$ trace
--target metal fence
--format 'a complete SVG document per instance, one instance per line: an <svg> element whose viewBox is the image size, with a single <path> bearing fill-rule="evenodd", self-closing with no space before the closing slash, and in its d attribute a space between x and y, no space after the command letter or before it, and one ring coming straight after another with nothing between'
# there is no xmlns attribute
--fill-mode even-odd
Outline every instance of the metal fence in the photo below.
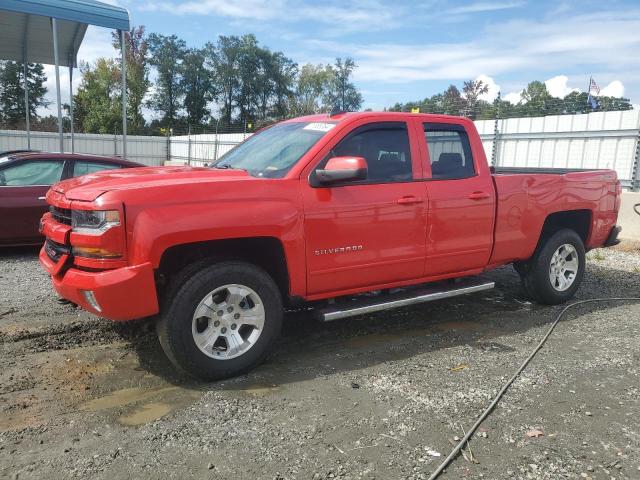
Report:
<svg viewBox="0 0 640 480"><path fill-rule="evenodd" d="M475 122L481 137L487 157L492 164L498 166L560 168L608 168L616 170L623 185L635 191L640 191L640 110L628 111L598 112L586 114L480 120ZM203 133L162 137L128 136L128 158L149 165L158 165L170 160L173 164L186 164L198 166L215 160L248 137L251 133ZM75 134L75 152L109 155L120 155L122 151L121 137L113 135ZM26 148L26 133L21 131L0 130L0 151ZM57 137L56 133L32 132L32 148L45 151L57 151ZM70 135L65 136L65 149L70 151Z"/></svg>
<svg viewBox="0 0 640 480"><path fill-rule="evenodd" d="M139 136L128 135L127 140L127 159L147 165L162 165L167 159L168 141L167 137ZM122 136L118 135L92 134L76 134L74 136L74 151L80 153L111 156L122 156ZM0 130L0 151L27 149L27 136L26 131L12 130ZM53 152L59 151L59 137L57 132L37 132L31 131L31 148L35 150ZM64 151L71 152L71 134L64 134Z"/></svg>
<svg viewBox="0 0 640 480"><path fill-rule="evenodd" d="M557 168L576 168L595 169L604 168L616 170L623 186L636 190L640 189L640 110L629 110L625 111L599 112L586 114L515 118L475 121L488 158L494 166Z"/></svg>
<svg viewBox="0 0 640 480"><path fill-rule="evenodd" d="M250 136L250 133L209 133L205 134L171 136L169 147L169 159L174 162L180 162L195 166L201 166L207 163L214 161Z"/></svg>

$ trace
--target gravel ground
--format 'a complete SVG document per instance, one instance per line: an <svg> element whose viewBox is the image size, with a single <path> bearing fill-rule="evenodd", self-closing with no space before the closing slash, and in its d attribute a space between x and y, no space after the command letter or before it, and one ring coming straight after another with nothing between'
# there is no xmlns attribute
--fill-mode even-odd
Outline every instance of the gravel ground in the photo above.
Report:
<svg viewBox="0 0 640 480"><path fill-rule="evenodd" d="M298 316L286 318L283 335L270 361L246 376L212 384L189 383L176 376L161 352L149 321L115 325L57 301L32 249L0 251L0 478L91 478L342 479L427 478L547 330L559 308L529 304L511 267L488 274L498 287L493 291L326 324ZM613 303L581 306L572 310L466 448L440 478L535 479L640 479L640 305ZM587 273L577 299L607 296L640 296L640 250L628 249L590 251Z"/></svg>

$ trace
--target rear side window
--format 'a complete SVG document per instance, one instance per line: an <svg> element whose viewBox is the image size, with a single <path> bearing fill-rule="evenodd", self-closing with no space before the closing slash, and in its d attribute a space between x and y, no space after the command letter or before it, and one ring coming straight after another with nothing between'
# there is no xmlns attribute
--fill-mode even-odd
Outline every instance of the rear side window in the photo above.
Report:
<svg viewBox="0 0 640 480"><path fill-rule="evenodd" d="M323 164L330 158L340 156L356 156L365 158L368 166L367 180L363 183L377 183L411 181L413 177L410 150L410 146L407 128L405 122L385 122L366 125L357 129L342 140L333 148Z"/></svg>
<svg viewBox="0 0 640 480"><path fill-rule="evenodd" d="M40 160L38 161L26 161L0 169L0 186L19 186L50 185L60 181L64 165L64 160Z"/></svg>
<svg viewBox="0 0 640 480"><path fill-rule="evenodd" d="M463 127L457 125L437 124L424 124L424 130L429 153L432 175L432 179L460 179L472 177L476 175L468 137L466 132Z"/></svg>
<svg viewBox="0 0 640 480"><path fill-rule="evenodd" d="M74 165L74 172L73 176L75 177L88 174L105 170L118 169L122 167L116 164L102 163L98 162L80 161L76 161Z"/></svg>

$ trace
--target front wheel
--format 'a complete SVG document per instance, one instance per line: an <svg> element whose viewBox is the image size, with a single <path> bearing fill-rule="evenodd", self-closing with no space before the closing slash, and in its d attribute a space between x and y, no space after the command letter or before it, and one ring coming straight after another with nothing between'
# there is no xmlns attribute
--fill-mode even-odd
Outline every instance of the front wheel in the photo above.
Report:
<svg viewBox="0 0 640 480"><path fill-rule="evenodd" d="M575 231L563 228L547 238L543 245L538 249L524 270L522 276L524 286L528 294L535 300L541 303L552 305L563 303L572 298L582 282L585 266L585 251L583 241Z"/></svg>
<svg viewBox="0 0 640 480"><path fill-rule="evenodd" d="M186 280L175 288L157 325L157 332L164 351L175 366L190 375L203 380L216 380L238 375L246 372L261 363L268 353L280 331L283 313L281 296L277 286L270 276L260 268L244 262L220 262L189 269L188 275L178 277Z"/></svg>

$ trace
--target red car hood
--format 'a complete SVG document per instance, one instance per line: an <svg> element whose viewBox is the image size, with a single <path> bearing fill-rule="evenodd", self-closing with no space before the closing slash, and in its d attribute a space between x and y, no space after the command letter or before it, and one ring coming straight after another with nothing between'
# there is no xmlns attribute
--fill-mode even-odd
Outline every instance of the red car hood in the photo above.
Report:
<svg viewBox="0 0 640 480"><path fill-rule="evenodd" d="M204 182L221 181L235 179L250 178L246 172L239 170L228 170L199 167L144 167L100 172L77 177L60 182L51 187L55 191L64 194L68 200L92 201L107 191L134 189L172 184L192 184Z"/></svg>

